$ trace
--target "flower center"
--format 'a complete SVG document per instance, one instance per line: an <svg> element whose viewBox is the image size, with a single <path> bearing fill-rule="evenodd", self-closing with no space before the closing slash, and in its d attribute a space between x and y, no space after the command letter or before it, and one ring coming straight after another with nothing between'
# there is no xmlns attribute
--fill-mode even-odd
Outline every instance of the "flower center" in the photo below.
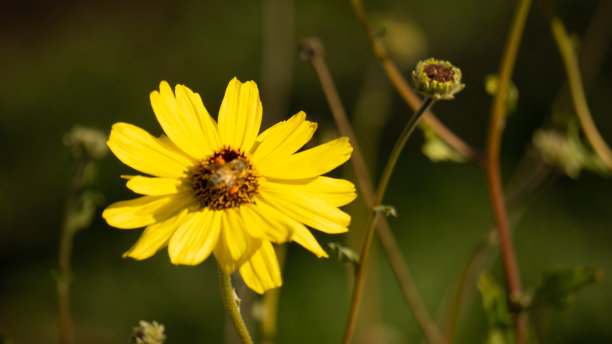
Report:
<svg viewBox="0 0 612 344"><path fill-rule="evenodd" d="M191 180L194 193L196 197L202 205L215 210L220 210L239 206L245 203L251 203L253 196L257 193L258 185L258 175L242 151L233 149L228 147L224 147L219 151L214 153L208 158L204 160L192 170Z"/></svg>
<svg viewBox="0 0 612 344"><path fill-rule="evenodd" d="M428 64L423 70L428 77L433 80L440 82L445 82L453 80L454 74L452 67L444 66L440 64Z"/></svg>

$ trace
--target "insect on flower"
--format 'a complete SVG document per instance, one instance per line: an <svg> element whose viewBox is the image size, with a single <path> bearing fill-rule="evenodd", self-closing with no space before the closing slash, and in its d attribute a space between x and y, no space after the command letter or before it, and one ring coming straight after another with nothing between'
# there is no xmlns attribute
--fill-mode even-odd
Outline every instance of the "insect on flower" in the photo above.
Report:
<svg viewBox="0 0 612 344"><path fill-rule="evenodd" d="M123 162L143 174L129 177L127 187L141 196L130 200L115 202L107 207L102 215L111 226L124 229L145 228L139 239L124 255L138 260L147 259L166 246L172 264L197 265L213 254L224 273L229 274L238 271L247 286L259 294L282 285L280 270L273 244L296 242L319 257L328 256L307 227L330 234L347 232L351 217L339 208L355 199L355 186L347 180L323 176L349 159L352 151L348 138L342 137L309 149L300 150L312 137L317 127L316 123L307 120L303 111L259 133L263 110L256 84L252 81L243 83L234 78L229 83L216 120L208 113L200 96L183 85L177 85L173 91L168 82L161 82L159 91L150 93L151 104L165 135L156 137L136 126L126 123L114 123L108 142L109 149Z"/></svg>
<svg viewBox="0 0 612 344"><path fill-rule="evenodd" d="M227 187L230 194L235 194L238 190L245 177L248 175L249 165L243 158L236 158L226 163L222 157L217 157L211 167L211 174L207 182L208 187L214 189L218 189L223 187Z"/></svg>

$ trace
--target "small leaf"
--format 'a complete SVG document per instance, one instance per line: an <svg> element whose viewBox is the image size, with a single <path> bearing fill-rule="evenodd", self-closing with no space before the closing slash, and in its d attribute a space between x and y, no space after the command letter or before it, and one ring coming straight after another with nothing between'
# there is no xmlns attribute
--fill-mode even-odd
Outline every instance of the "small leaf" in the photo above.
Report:
<svg viewBox="0 0 612 344"><path fill-rule="evenodd" d="M576 292L587 286L601 281L603 274L601 269L597 267L579 267L563 267L548 271L544 273L534 294L531 306L536 307L545 305L550 306L559 311L564 310L574 302Z"/></svg>
<svg viewBox="0 0 612 344"><path fill-rule="evenodd" d="M80 195L76 205L71 209L66 221L67 230L71 233L74 233L89 226L93 220L97 207L104 202L104 195L98 192L86 191Z"/></svg>
<svg viewBox="0 0 612 344"><path fill-rule="evenodd" d="M512 329L512 315L509 313L506 292L489 273L483 273L479 279L477 285L481 295L483 306L489 325L489 331L486 342L488 344L507 344L514 343Z"/></svg>
<svg viewBox="0 0 612 344"><path fill-rule="evenodd" d="M391 216L396 217L398 216L395 207L394 207L390 205L384 205L383 204L373 207L373 210L378 213L382 213L383 215L387 217Z"/></svg>
<svg viewBox="0 0 612 344"><path fill-rule="evenodd" d="M420 126L423 131L425 139L422 148L423 154L429 158L433 163L445 161L461 163L467 161L467 158L445 142L430 126L422 122Z"/></svg>
<svg viewBox="0 0 612 344"><path fill-rule="evenodd" d="M507 97L506 102L507 108L507 114L512 113L516 109L518 101L519 95L518 89L514 83L511 80L507 89ZM495 96L498 90L499 82L499 78L497 74L491 74L486 76L485 81L485 90L490 96Z"/></svg>
<svg viewBox="0 0 612 344"><path fill-rule="evenodd" d="M339 262L345 265L350 265L354 269L356 268L359 262L359 256L356 252L349 248L338 243L332 242L334 243L328 243L328 247L330 248L330 255L336 259Z"/></svg>

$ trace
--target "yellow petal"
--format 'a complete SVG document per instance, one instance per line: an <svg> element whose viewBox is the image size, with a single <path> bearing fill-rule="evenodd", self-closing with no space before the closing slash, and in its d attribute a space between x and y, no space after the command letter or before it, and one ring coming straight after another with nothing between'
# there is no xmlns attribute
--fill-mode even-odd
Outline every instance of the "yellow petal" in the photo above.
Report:
<svg viewBox="0 0 612 344"><path fill-rule="evenodd" d="M190 192L183 192L172 195L158 196L145 196L130 200L117 202L110 205L103 211L102 215L109 225L119 228L128 229L143 227L158 222L163 221L176 214L177 212L195 202L195 200Z"/></svg>
<svg viewBox="0 0 612 344"><path fill-rule="evenodd" d="M257 166L259 172L265 177L279 179L305 179L317 177L330 171L345 162L349 159L352 151L352 147L348 141L348 137L342 137L332 141L298 153L277 161L276 163L262 166Z"/></svg>
<svg viewBox="0 0 612 344"><path fill-rule="evenodd" d="M254 253L258 249L261 244L261 240L253 237L249 236L245 229L242 220L236 210L230 208L225 210L221 211L221 232L217 244L214 249L214 254L221 268L227 273L231 273Z"/></svg>
<svg viewBox="0 0 612 344"><path fill-rule="evenodd" d="M167 195L176 193L187 188L184 184L183 180L171 178L154 178L142 176L130 176L126 185L128 188L136 193L146 195Z"/></svg>
<svg viewBox="0 0 612 344"><path fill-rule="evenodd" d="M264 241L258 250L254 253L250 259L240 266L240 273L246 285L257 293L261 294L270 289L279 287L282 285L282 281L279 264L273 247L269 242Z"/></svg>
<svg viewBox="0 0 612 344"><path fill-rule="evenodd" d="M157 251L166 246L171 236L182 222L183 217L186 213L186 210L164 221L156 223L147 227L143 232L136 243L126 252L123 255L123 257L130 257L138 260L142 260L150 257L156 253Z"/></svg>
<svg viewBox="0 0 612 344"><path fill-rule="evenodd" d="M338 208L299 192L282 187L277 187L277 183L266 183L260 185L260 197L283 213L291 217L295 220L326 233L334 234L348 231L347 227L350 222L350 216Z"/></svg>
<svg viewBox="0 0 612 344"><path fill-rule="evenodd" d="M268 204L266 200L258 196L257 201L257 206L265 205L267 208L277 212L282 220L288 226L291 228L293 234L292 235L291 240L299 244L316 255L318 258L324 257L328 257L327 253L323 249L319 244L316 239L308 229L301 223L295 220L288 216L286 216L278 211L272 206Z"/></svg>
<svg viewBox="0 0 612 344"><path fill-rule="evenodd" d="M222 144L230 146L233 148L240 148L245 152L249 152L255 141L261 125L262 109L258 88L253 81L249 81L242 83L235 78L229 83L219 111L219 132Z"/></svg>
<svg viewBox="0 0 612 344"><path fill-rule="evenodd" d="M307 196L310 198L319 200L335 207L339 207L348 204L356 198L356 192L354 184L346 180L322 176L309 180L266 180L261 182L262 188L270 187L283 189L287 192L295 191ZM268 185L270 183L273 185Z"/></svg>
<svg viewBox="0 0 612 344"><path fill-rule="evenodd" d="M319 258L326 258L329 256L325 251L320 245L316 239L308 229L304 225L300 224L294 227L294 234L292 240L313 253Z"/></svg>
<svg viewBox="0 0 612 344"><path fill-rule="evenodd" d="M313 122L305 121L306 116L304 112L299 112L288 120L278 123L264 132L257 138L258 144L252 158L253 162L258 166L263 166L267 164L273 164L277 161L283 159L299 150L309 141L316 130L317 124Z"/></svg>
<svg viewBox="0 0 612 344"><path fill-rule="evenodd" d="M170 240L168 249L171 262L174 264L197 265L206 259L211 253L217 242L221 225L220 221L221 212L211 210L207 208L203 208L202 210L190 213L185 218Z"/></svg>
<svg viewBox="0 0 612 344"><path fill-rule="evenodd" d="M293 233L293 228L283 219L287 217L265 203L259 203L257 204L243 204L239 209L240 215L246 225L246 229L251 236L271 241L277 243L282 243L291 240Z"/></svg>
<svg viewBox="0 0 612 344"><path fill-rule="evenodd" d="M133 125L125 123L117 123L113 125L109 139L107 143L112 152L125 164L141 172L152 175L162 177L179 177L184 176L189 167L196 163L184 155L176 152L161 140L155 138L142 129Z"/></svg>
<svg viewBox="0 0 612 344"><path fill-rule="evenodd" d="M181 85L176 85L176 97L167 82L163 81L160 84L160 91L153 91L150 95L151 104L159 122L167 136L182 150L195 159L201 159L213 153L213 151L219 147L219 142L214 123L201 101L201 98L186 87Z"/></svg>

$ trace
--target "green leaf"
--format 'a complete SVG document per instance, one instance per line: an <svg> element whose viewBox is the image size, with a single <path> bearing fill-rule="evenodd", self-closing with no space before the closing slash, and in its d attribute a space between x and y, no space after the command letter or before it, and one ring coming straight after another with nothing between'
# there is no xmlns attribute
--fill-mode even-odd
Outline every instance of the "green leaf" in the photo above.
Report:
<svg viewBox="0 0 612 344"><path fill-rule="evenodd" d="M86 191L80 195L75 206L70 211L66 223L67 229L70 233L74 233L89 226L93 220L95 214L98 206L104 203L104 195L98 192Z"/></svg>
<svg viewBox="0 0 612 344"><path fill-rule="evenodd" d="M489 332L486 341L487 344L507 344L514 343L513 330L513 323L512 316L509 311L506 292L489 273L483 273L479 279L477 285L481 295L483 306L489 326Z"/></svg>
<svg viewBox="0 0 612 344"><path fill-rule="evenodd" d="M349 248L338 243L333 242L327 244L330 249L330 256L334 257L337 261L345 265L349 265L355 270L359 262L359 256L356 252Z"/></svg>
<svg viewBox="0 0 612 344"><path fill-rule="evenodd" d="M380 213L387 217L392 216L392 217L396 217L398 216L395 207L388 205L387 205L382 204L377 206L373 207L374 212Z"/></svg>
<svg viewBox="0 0 612 344"><path fill-rule="evenodd" d="M422 152L433 162L440 162L445 161L461 163L467 161L467 158L445 142L430 126L422 122L420 126L424 133L425 141L422 147Z"/></svg>
<svg viewBox="0 0 612 344"><path fill-rule="evenodd" d="M507 105L507 114L511 114L515 110L517 106L519 95L518 89L514 83L511 80L507 89ZM491 74L486 76L485 81L485 90L490 96L495 96L498 90L499 78L497 74Z"/></svg>
<svg viewBox="0 0 612 344"><path fill-rule="evenodd" d="M561 267L545 272L542 277L534 294L531 305L532 307L547 306L551 306L555 309L560 311L565 309L573 303L576 292L587 286L601 281L603 274L601 269L597 267Z"/></svg>

